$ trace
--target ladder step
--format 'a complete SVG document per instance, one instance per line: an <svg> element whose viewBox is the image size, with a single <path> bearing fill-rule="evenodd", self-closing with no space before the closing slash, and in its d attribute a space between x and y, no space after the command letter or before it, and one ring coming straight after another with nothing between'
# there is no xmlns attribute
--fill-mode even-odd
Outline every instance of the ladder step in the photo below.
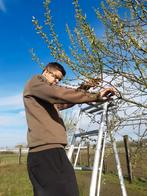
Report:
<svg viewBox="0 0 147 196"><path fill-rule="evenodd" d="M73 170L77 170L88 171L92 171L94 169L91 167L81 166L77 166L73 168L75 169Z"/></svg>

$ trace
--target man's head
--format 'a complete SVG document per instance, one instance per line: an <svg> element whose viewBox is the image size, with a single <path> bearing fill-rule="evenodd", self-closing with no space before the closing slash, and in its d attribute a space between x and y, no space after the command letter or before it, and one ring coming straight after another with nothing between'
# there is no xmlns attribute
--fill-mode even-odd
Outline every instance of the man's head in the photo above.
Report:
<svg viewBox="0 0 147 196"><path fill-rule="evenodd" d="M63 66L56 62L50 62L52 63L48 63L46 67L44 69L42 73L43 76L47 79L50 84L56 84L61 80L62 80L65 75L66 75L66 71L64 70Z"/></svg>

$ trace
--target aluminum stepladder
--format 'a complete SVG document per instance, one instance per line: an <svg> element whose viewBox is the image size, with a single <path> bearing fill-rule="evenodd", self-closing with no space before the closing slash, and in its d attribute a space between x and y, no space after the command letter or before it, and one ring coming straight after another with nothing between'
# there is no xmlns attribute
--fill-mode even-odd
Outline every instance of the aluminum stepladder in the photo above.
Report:
<svg viewBox="0 0 147 196"><path fill-rule="evenodd" d="M106 129L105 125L107 112L110 105L108 102L105 102L102 107L101 117L101 121L99 130L96 130L90 131L83 133L74 134L71 144L71 145L68 151L67 155L70 161L71 161L72 156L75 146L76 138L78 137L82 137L86 135L94 135L94 133L97 137L97 140L95 154L93 166L91 169L92 169L92 174L91 179L89 196L99 196L100 194L101 179L102 173L103 162L104 158L105 148L106 138L108 134L108 132ZM122 196L127 196L127 194L123 177L121 167L117 149L115 139L114 139L111 134L111 139L113 147L113 151L115 156L115 160L117 168L119 178L121 189ZM77 153L74 165L74 168L77 169L76 166L77 161L79 154L81 146L81 142L78 147ZM89 109L90 107L91 106L86 107ZM93 111L96 111L96 109L93 109Z"/></svg>

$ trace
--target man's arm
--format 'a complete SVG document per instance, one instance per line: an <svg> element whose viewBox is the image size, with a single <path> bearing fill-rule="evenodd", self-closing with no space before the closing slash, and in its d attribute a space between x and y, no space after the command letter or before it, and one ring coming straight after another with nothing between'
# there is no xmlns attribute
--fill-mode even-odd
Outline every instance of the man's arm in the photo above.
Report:
<svg viewBox="0 0 147 196"><path fill-rule="evenodd" d="M24 97L26 98L30 96L32 97L36 97L46 101L52 104L78 104L92 102L102 102L106 101L107 98L104 99L104 95L106 98L107 92L107 90L104 91L106 92L93 93L89 93L84 90L78 89L68 88L55 85L51 85L45 81L43 77L41 75L37 75L39 76L36 76L29 82L24 91ZM108 90L113 92L113 90L109 88L110 89Z"/></svg>
<svg viewBox="0 0 147 196"><path fill-rule="evenodd" d="M74 106L76 104L55 104L58 109L58 110L62 110L70 108ZM86 82L84 83L83 83L76 89L87 90L88 90L92 87L94 86L90 83Z"/></svg>
<svg viewBox="0 0 147 196"><path fill-rule="evenodd" d="M80 89L76 89L58 86L56 85L51 85L45 81L43 77L40 75L36 76L27 84L27 85L24 91L24 96L25 98L30 96L32 97L36 97L46 101L52 104L78 104L96 101L101 101L101 98L100 98L98 93L89 93L85 91Z"/></svg>

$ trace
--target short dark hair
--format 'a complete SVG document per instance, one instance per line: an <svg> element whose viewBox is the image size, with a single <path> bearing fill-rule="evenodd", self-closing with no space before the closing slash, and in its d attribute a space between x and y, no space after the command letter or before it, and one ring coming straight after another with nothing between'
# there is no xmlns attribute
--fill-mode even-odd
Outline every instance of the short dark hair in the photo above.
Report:
<svg viewBox="0 0 147 196"><path fill-rule="evenodd" d="M61 71L62 75L65 76L66 74L66 72L63 66L60 64L56 62L51 62L47 64L43 70L42 73L46 70L48 70L52 69Z"/></svg>

